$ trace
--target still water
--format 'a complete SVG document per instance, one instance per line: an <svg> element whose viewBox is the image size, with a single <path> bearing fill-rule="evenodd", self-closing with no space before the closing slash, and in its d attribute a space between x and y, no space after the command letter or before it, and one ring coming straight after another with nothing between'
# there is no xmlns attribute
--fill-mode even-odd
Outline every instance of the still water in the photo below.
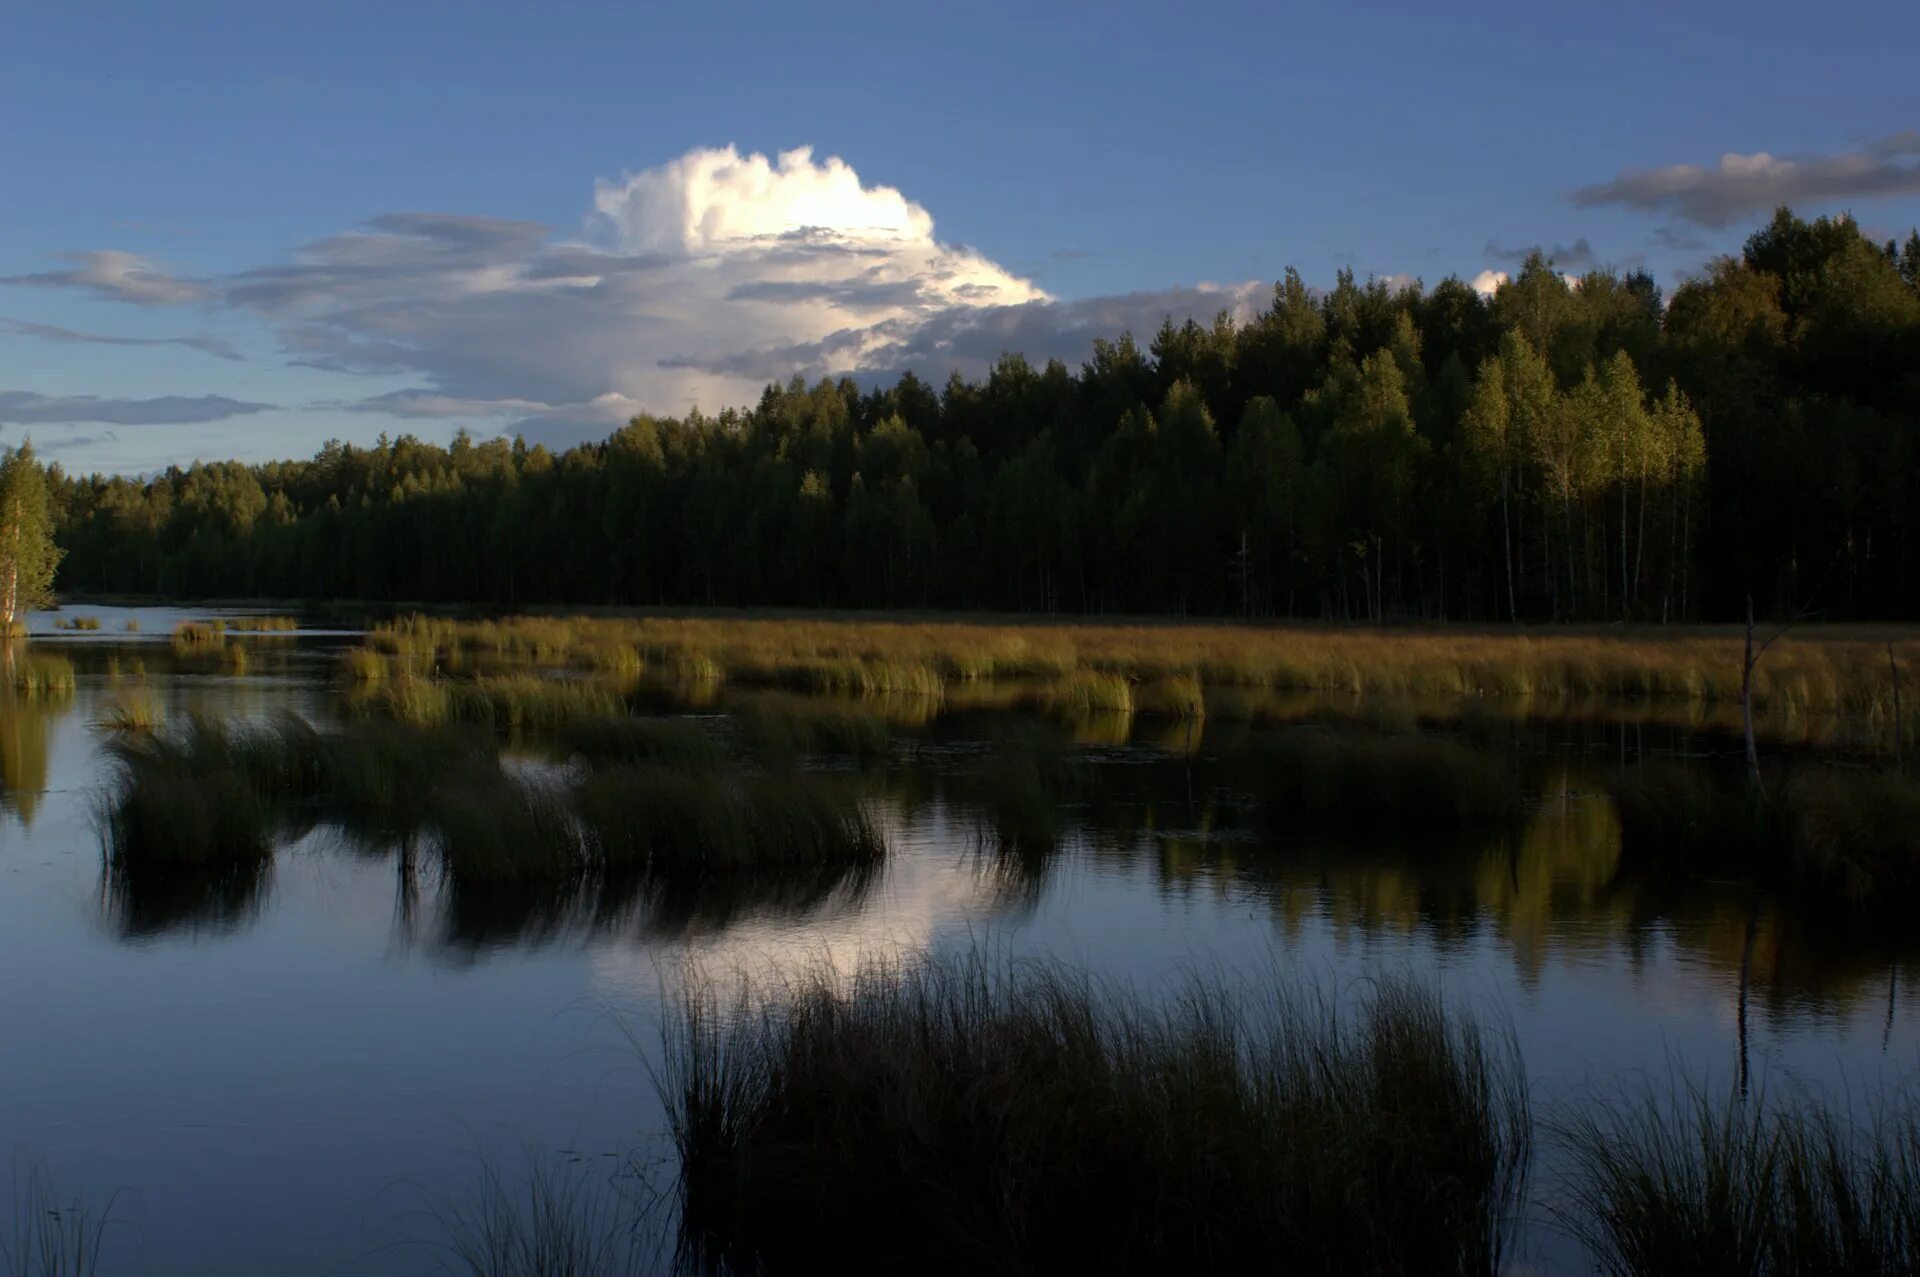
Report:
<svg viewBox="0 0 1920 1277"><path fill-rule="evenodd" d="M593 914L541 899L458 900L318 831L280 853L265 880L216 900L129 898L102 878L99 818L109 773L96 720L128 685L144 686L170 714L264 715L289 708L323 722L345 712L334 675L345 636L248 637L247 673L176 656L165 638L180 613L99 609L100 632L66 635L36 617L34 650L67 654L80 670L73 696L0 704L0 1148L21 1168L44 1162L62 1194L112 1211L104 1274L407 1274L442 1270L442 1215L473 1192L485 1158L512 1172L532 1156L607 1165L657 1155L662 1118L648 1072L664 1006L690 975L722 978L990 945L1007 954L1055 955L1148 991L1196 970L1289 974L1347 991L1378 974L1413 972L1516 1033L1539 1113L1677 1069L1713 1088L1731 1088L1745 1065L1752 1085L1867 1097L1906 1082L1920 1053L1920 1025L1905 999L1920 945L1811 914L1735 881L1636 878L1619 867L1617 823L1587 776L1627 755L1700 756L1734 748L1720 738L1599 721L1520 723L1512 734L1529 776L1527 819L1500 834L1347 838L1275 827L1227 763L1258 740L1258 727L1095 724L1078 729L1071 753L1088 777L1052 816L1058 850L1008 860L986 852L987 805L1010 715L983 710L898 714L888 758L861 779L891 852L877 880L769 884L750 895L647 898ZM1543 1222L1531 1230L1520 1271L1583 1272L1580 1254ZM693 711L726 731L731 700L724 696ZM1552 1156L1542 1151L1535 1196L1551 1195Z"/></svg>

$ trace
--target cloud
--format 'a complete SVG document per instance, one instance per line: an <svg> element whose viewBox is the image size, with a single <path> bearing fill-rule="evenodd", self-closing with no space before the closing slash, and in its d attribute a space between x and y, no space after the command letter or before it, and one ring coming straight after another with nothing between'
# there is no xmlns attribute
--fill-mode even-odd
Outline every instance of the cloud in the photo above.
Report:
<svg viewBox="0 0 1920 1277"><path fill-rule="evenodd" d="M94 250L57 254L58 259L75 263L70 269L0 278L0 284L80 289L103 299L144 306L176 304L200 300L209 294L204 282L176 277L157 264L132 253L115 250Z"/></svg>
<svg viewBox="0 0 1920 1277"><path fill-rule="evenodd" d="M1487 241L1484 251L1488 258L1522 264L1532 253L1539 252L1551 263L1567 271L1583 271L1595 269L1600 263L1588 240L1582 236L1569 245L1555 244L1549 247L1537 244L1503 249L1492 240Z"/></svg>
<svg viewBox="0 0 1920 1277"><path fill-rule="evenodd" d="M218 282L225 300L274 324L293 362L334 371L415 377L421 385L384 405L408 416L497 416L518 413L538 420L598 418L613 402L672 412L752 402L768 376L858 370L933 317L952 311L1033 302L1046 294L979 254L935 239L932 215L891 187L867 184L841 159L815 160L806 147L770 158L729 148L695 150L663 165L597 183L583 234L561 237L539 224L454 214L394 213L303 247L288 263L243 272Z"/></svg>
<svg viewBox="0 0 1920 1277"><path fill-rule="evenodd" d="M1480 271L1470 282L1470 287L1483 296L1491 296L1503 285L1510 282L1511 276L1507 271L1488 269Z"/></svg>
<svg viewBox="0 0 1920 1277"><path fill-rule="evenodd" d="M1683 226L1673 225L1665 225L1655 229L1653 233L1654 239L1663 247L1680 252L1696 252L1705 251L1709 246L1708 242L1698 234Z"/></svg>
<svg viewBox="0 0 1920 1277"><path fill-rule="evenodd" d="M95 423L115 425L162 425L213 422L273 409L274 405L242 401L216 395L192 397L167 396L145 399L103 398L89 395L69 396L48 396L26 391L0 390L0 425Z"/></svg>
<svg viewBox="0 0 1920 1277"><path fill-rule="evenodd" d="M46 324L0 318L0 331L35 338L57 344L94 344L136 347L173 345L194 349L221 359L239 361L245 359L229 342L209 336L167 337L154 338L122 336L84 332Z"/></svg>
<svg viewBox="0 0 1920 1277"><path fill-rule="evenodd" d="M1829 204L1837 201L1920 193L1920 128L1886 136L1857 151L1828 155L1813 154L1777 157L1765 152L1724 154L1714 167L1680 164L1645 170L1627 170L1610 181L1579 188L1570 197L1577 207L1620 205L1652 212L1664 212L1708 228L1724 228L1744 217L1783 205Z"/></svg>

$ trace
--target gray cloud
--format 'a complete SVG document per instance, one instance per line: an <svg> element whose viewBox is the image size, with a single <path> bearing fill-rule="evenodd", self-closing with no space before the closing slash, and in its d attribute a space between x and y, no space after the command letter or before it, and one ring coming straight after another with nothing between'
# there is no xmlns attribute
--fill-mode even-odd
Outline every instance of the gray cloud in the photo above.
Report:
<svg viewBox="0 0 1920 1277"><path fill-rule="evenodd" d="M1703 237L1683 226L1673 225L1665 225L1654 229L1654 238L1661 246L1678 252L1697 252L1706 250L1710 245Z"/></svg>
<svg viewBox="0 0 1920 1277"><path fill-rule="evenodd" d="M141 305L177 304L201 300L209 294L204 282L179 277L135 254L114 250L94 250L57 254L58 259L74 263L70 269L0 277L0 284L80 289L99 298Z"/></svg>
<svg viewBox="0 0 1920 1277"><path fill-rule="evenodd" d="M1889 135L1853 152L1776 157L1763 151L1749 155L1727 153L1712 167L1681 163L1653 169L1625 171L1612 180L1579 188L1570 196L1577 207L1620 205L1652 212L1664 212L1702 226L1721 229L1747 216L1783 205L1826 204L1844 200L1920 193L1920 128Z"/></svg>
<svg viewBox="0 0 1920 1277"><path fill-rule="evenodd" d="M197 350L221 359L239 361L245 359L231 344L221 339L203 336L146 338L84 332L52 325L0 318L0 331L35 338L57 344L93 344L135 347L172 345Z"/></svg>
<svg viewBox="0 0 1920 1277"><path fill-rule="evenodd" d="M0 391L0 424L22 425L92 423L115 425L162 425L211 422L273 409L274 405L242 401L216 395L192 397L167 396L145 399L104 398L90 395L68 396L48 396L26 391Z"/></svg>
<svg viewBox="0 0 1920 1277"><path fill-rule="evenodd" d="M1484 252L1489 259L1519 263L1523 263L1531 253L1540 252L1556 267L1570 271L1586 271L1596 268L1601 262L1586 237L1581 237L1571 244L1531 245L1503 249L1492 240L1487 241Z"/></svg>

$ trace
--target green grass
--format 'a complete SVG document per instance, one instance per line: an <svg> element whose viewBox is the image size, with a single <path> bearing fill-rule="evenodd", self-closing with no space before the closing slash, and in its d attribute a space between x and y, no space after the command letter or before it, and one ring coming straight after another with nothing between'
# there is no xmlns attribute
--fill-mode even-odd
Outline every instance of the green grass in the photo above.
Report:
<svg viewBox="0 0 1920 1277"><path fill-rule="evenodd" d="M1563 1224L1584 1243L1603 1272L1623 1277L1645 1274L1846 1274L1870 1277L1920 1272L1920 1122L1911 1111L1886 1113L1866 1129L1855 1127L1822 1102L1799 1095L1787 1106L1763 1098L1714 1100L1699 1090L1683 1088L1666 1097L1650 1091L1619 1101L1589 1100L1562 1128L1573 1161L1564 1199L1555 1209Z"/></svg>
<svg viewBox="0 0 1920 1277"><path fill-rule="evenodd" d="M822 1271L842 1263L851 1238L870 1267L890 1271L1151 1272L1272 1270L1300 1273L1496 1273L1508 1252L1527 1178L1529 1116L1516 1051L1414 986L1378 983L1343 1017L1329 1001L1194 982L1168 1005L1101 988L1084 975L1053 965L997 965L977 954L969 959L862 971L847 990L824 974L800 978L769 1005L727 1007L696 991L670 1029L662 1087L681 1161L683 1257L738 1271Z"/></svg>

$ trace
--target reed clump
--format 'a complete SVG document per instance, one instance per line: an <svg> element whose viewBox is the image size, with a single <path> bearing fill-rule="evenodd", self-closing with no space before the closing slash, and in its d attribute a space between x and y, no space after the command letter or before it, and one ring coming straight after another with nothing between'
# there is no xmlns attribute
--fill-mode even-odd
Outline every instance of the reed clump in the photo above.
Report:
<svg viewBox="0 0 1920 1277"><path fill-rule="evenodd" d="M16 650L8 653L7 665L14 691L25 698L33 700L57 700L71 697L77 685L75 667L69 659L55 653Z"/></svg>
<svg viewBox="0 0 1920 1277"><path fill-rule="evenodd" d="M263 634L277 634L298 631L299 625L297 618L281 615L247 615L227 619L225 623L227 629L236 632Z"/></svg>
<svg viewBox="0 0 1920 1277"><path fill-rule="evenodd" d="M1893 770L1819 764L1772 769L1757 792L1749 788L1742 774L1650 762L1617 775L1608 786L1620 818L1623 854L1667 868L1722 869L1789 882L1819 898L1860 910L1888 910L1902 907L1920 895L1920 781Z"/></svg>
<svg viewBox="0 0 1920 1277"><path fill-rule="evenodd" d="M1500 752L1475 748L1450 738L1416 734L1379 735L1349 730L1304 727L1283 729L1258 742L1250 754L1251 786L1264 800L1270 820L1282 826L1331 824L1370 829L1454 827L1512 820L1519 815L1522 797L1508 758Z"/></svg>
<svg viewBox="0 0 1920 1277"><path fill-rule="evenodd" d="M176 624L172 632L172 641L178 646L214 645L224 639L225 626L223 622L182 621Z"/></svg>
<svg viewBox="0 0 1920 1277"><path fill-rule="evenodd" d="M893 735L885 718L862 703L767 694L757 696L741 705L736 714L745 740L761 759L788 764L805 755L848 755L864 767L885 759Z"/></svg>
<svg viewBox="0 0 1920 1277"><path fill-rule="evenodd" d="M88 632L100 630L102 625L101 619L96 616L77 616L71 619L71 628L76 631Z"/></svg>
<svg viewBox="0 0 1920 1277"><path fill-rule="evenodd" d="M161 867L199 869L264 860L271 855L280 802L313 793L318 777L313 728L291 715L268 724L233 726L199 715L190 715L173 731L122 735L107 742L107 751L119 774L106 820L107 854L111 866L132 870Z"/></svg>
<svg viewBox="0 0 1920 1277"><path fill-rule="evenodd" d="M563 759L577 760L589 766L638 764L692 771L720 770L730 761L716 733L691 720L620 715L585 718L568 724L554 737L554 752Z"/></svg>
<svg viewBox="0 0 1920 1277"><path fill-rule="evenodd" d="M157 698L146 691L126 691L116 696L103 711L99 726L109 732L121 735L146 735L158 730L164 722L164 712Z"/></svg>
<svg viewBox="0 0 1920 1277"><path fill-rule="evenodd" d="M1665 1096L1649 1091L1622 1100L1590 1099L1562 1127L1572 1160L1565 1197L1555 1211L1605 1273L1626 1277L1657 1273L1887 1275L1920 1272L1920 1120L1911 1109L1884 1113L1866 1127L1857 1126L1817 1099L1801 1096L1788 1106L1762 1098L1715 1100L1695 1088Z"/></svg>
<svg viewBox="0 0 1920 1277"><path fill-rule="evenodd" d="M693 993L670 1030L662 1088L681 1160L682 1253L708 1267L813 1272L850 1236L882 1266L907 1271L1244 1271L1284 1264L1297 1273L1497 1273L1510 1243L1529 1167L1528 1103L1515 1049L1412 985L1381 983L1347 1016L1311 995L1245 994L1199 980L1166 1004L1106 989L1059 965L997 964L976 954L967 959L862 969L845 988L824 972L800 978L762 1007L721 1007L710 993Z"/></svg>
<svg viewBox="0 0 1920 1277"><path fill-rule="evenodd" d="M886 847L862 805L830 778L806 775L777 777L685 773L658 767L631 765L594 771L581 781L574 796L590 857L601 867L670 873L701 872L723 873L817 865L856 867L878 865Z"/></svg>

